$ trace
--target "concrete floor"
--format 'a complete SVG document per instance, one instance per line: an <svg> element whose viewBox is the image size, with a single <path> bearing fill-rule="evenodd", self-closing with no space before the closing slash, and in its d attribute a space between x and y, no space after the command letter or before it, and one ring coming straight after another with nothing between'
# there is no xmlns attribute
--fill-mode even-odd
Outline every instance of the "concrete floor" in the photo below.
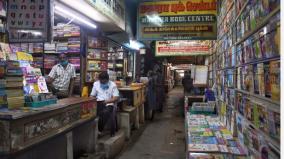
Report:
<svg viewBox="0 0 284 159"><path fill-rule="evenodd" d="M178 88L174 88L168 95L163 113L157 113L155 117L154 121L148 122L145 126L145 128L141 135L134 143L129 145L122 153L121 155L116 158L121 159L181 159L185 158L184 123L184 119L182 115L183 101L183 91L182 87Z"/></svg>

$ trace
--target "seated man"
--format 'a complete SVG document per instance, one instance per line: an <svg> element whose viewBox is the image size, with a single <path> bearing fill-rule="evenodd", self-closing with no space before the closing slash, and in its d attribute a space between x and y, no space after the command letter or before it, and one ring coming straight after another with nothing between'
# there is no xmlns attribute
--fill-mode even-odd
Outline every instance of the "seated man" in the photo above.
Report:
<svg viewBox="0 0 284 159"><path fill-rule="evenodd" d="M105 125L108 121L110 118L111 122L111 136L114 136L116 127L115 126L116 122L115 117L115 103L118 101L119 97L119 92L115 83L111 81L109 81L109 76L107 72L103 72L99 74L99 81L94 82L92 90L90 96L92 96L97 98L97 111L99 118L99 123L98 128L100 132L100 134L103 130Z"/></svg>
<svg viewBox="0 0 284 159"><path fill-rule="evenodd" d="M54 95L58 95L57 96L59 99L69 97L71 96L73 92L74 82L76 75L75 67L71 64L69 63L67 58L65 54L63 54L63 53L59 55L59 64L55 65L52 69L48 76L47 80L46 80L49 85L49 87Z"/></svg>

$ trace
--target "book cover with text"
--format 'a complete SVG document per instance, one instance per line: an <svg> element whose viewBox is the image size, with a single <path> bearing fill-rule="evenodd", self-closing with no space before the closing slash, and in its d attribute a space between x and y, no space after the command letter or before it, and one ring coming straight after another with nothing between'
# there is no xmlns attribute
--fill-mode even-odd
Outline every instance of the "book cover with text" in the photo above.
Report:
<svg viewBox="0 0 284 159"><path fill-rule="evenodd" d="M280 60L276 60L278 61L271 61L270 64L270 71L269 69L270 74L270 78L271 94L271 99L275 101L280 101L280 87L281 89L280 82L281 84L280 77Z"/></svg>
<svg viewBox="0 0 284 159"><path fill-rule="evenodd" d="M265 96L265 87L264 72L264 65L263 63L259 63L258 65L257 63L257 69L258 83L258 87L259 95L264 96Z"/></svg>
<svg viewBox="0 0 284 159"><path fill-rule="evenodd" d="M265 90L265 96L269 98L271 97L271 83L270 79L271 81L270 70L270 64L268 63L264 63L264 74Z"/></svg>

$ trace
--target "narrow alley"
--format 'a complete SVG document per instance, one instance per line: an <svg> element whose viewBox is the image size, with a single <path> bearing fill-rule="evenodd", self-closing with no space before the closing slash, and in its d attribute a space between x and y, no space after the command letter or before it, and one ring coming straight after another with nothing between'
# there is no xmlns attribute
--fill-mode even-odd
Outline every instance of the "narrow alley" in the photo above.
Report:
<svg viewBox="0 0 284 159"><path fill-rule="evenodd" d="M182 112L183 106L183 87L176 87L170 92L168 94L164 108L164 112L156 114L154 121L148 123L146 128L141 135L137 141L133 144L128 146L124 152L122 152L118 159L172 159L185 158L184 128L184 120Z"/></svg>

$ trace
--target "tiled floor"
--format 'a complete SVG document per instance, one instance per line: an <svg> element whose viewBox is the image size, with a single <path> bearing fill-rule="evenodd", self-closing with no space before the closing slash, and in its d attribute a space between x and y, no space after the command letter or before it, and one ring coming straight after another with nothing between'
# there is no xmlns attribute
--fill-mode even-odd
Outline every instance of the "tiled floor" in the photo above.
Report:
<svg viewBox="0 0 284 159"><path fill-rule="evenodd" d="M137 141L126 149L117 159L181 159L185 158L184 128L184 119L182 115L183 101L183 90L181 87L173 89L169 94L166 101L165 108L163 113L156 114L154 121L147 124L147 126Z"/></svg>

